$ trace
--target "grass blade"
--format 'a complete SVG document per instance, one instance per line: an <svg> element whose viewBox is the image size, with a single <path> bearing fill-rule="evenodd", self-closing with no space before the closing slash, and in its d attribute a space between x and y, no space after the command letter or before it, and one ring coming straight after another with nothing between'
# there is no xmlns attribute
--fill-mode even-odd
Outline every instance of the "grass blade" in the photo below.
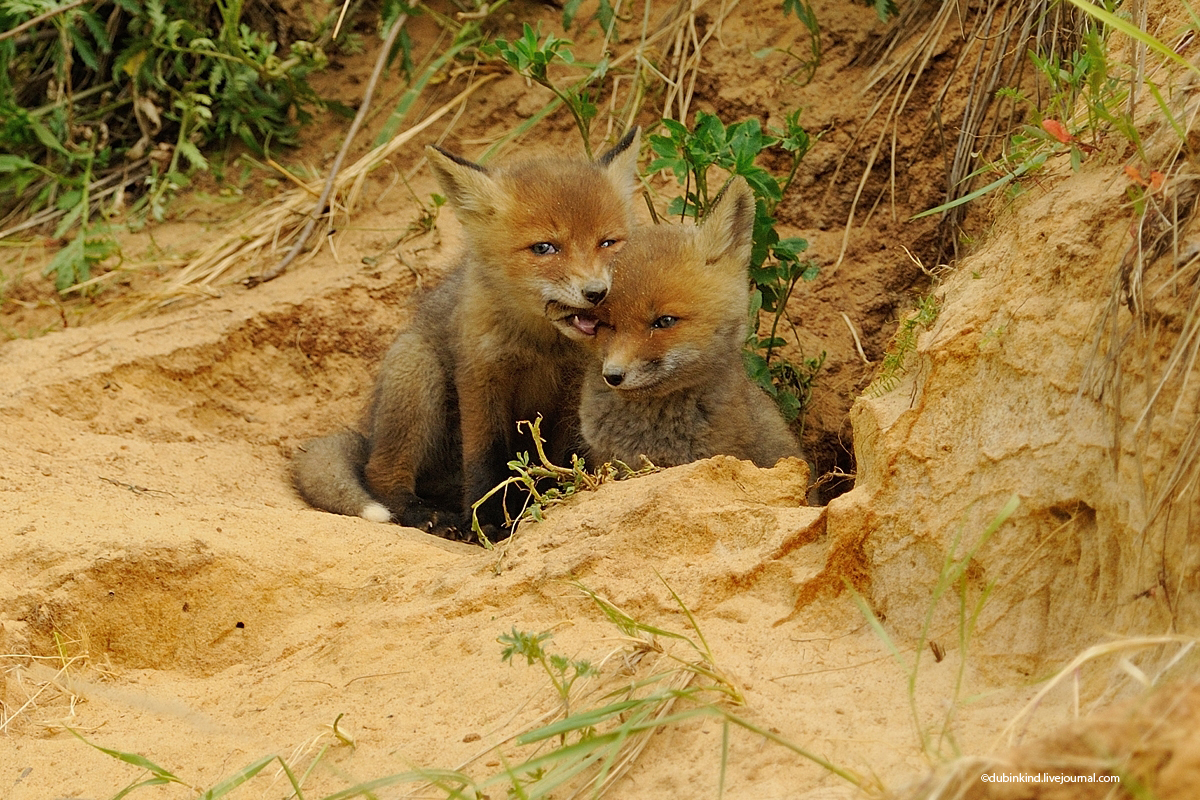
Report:
<svg viewBox="0 0 1200 800"><path fill-rule="evenodd" d="M1129 36L1154 51L1200 76L1200 68L1185 59L1164 43L1127 21L1104 9L1084 0L1067 0L1073 5L1095 19Z"/></svg>
<svg viewBox="0 0 1200 800"><path fill-rule="evenodd" d="M921 218L946 211L970 202L984 195L1009 183L1032 169L1039 167L1048 159L1050 153L1042 153L1017 167L1014 171L989 184L948 203L943 204L910 217L910 222Z"/></svg>
<svg viewBox="0 0 1200 800"><path fill-rule="evenodd" d="M66 728L70 733L89 746L125 763L150 771L156 778L165 783L176 783L187 785L175 775L140 755L106 748L89 741L72 728Z"/></svg>
<svg viewBox="0 0 1200 800"><path fill-rule="evenodd" d="M202 800L216 800L226 795L234 789L256 776L260 772L279 756L267 756L252 764L208 790L202 796Z"/></svg>

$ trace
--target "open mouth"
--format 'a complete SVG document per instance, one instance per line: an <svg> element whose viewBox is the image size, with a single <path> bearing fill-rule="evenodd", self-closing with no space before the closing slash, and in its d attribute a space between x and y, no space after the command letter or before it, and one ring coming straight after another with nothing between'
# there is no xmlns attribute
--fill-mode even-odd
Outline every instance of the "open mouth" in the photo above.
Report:
<svg viewBox="0 0 1200 800"><path fill-rule="evenodd" d="M586 336L594 336L596 332L597 326L599 321L596 317L585 314L573 314L565 319L563 322Z"/></svg>
<svg viewBox="0 0 1200 800"><path fill-rule="evenodd" d="M600 322L599 318L588 311L557 303L550 303L546 309L547 315L555 326L559 328L563 333L572 338L587 338L594 337Z"/></svg>

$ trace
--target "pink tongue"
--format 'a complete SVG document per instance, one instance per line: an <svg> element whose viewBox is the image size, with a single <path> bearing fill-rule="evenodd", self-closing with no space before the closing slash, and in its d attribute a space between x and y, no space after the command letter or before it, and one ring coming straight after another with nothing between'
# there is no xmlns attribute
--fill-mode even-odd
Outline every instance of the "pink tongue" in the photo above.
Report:
<svg viewBox="0 0 1200 800"><path fill-rule="evenodd" d="M586 335L591 336L595 335L598 320L595 318L576 315L572 317L571 323L574 327L582 332Z"/></svg>

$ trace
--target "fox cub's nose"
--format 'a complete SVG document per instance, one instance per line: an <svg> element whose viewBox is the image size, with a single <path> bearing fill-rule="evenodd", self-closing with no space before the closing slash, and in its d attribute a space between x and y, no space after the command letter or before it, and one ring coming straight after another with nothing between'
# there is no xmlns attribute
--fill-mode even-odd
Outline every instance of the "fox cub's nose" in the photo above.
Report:
<svg viewBox="0 0 1200 800"><path fill-rule="evenodd" d="M582 292L583 296L587 302L594 306L599 305L607 295L608 287L604 282L596 281L588 284L583 287Z"/></svg>
<svg viewBox="0 0 1200 800"><path fill-rule="evenodd" d="M624 376L624 372L617 370L606 370L603 374L605 382L611 387L617 387L623 382Z"/></svg>

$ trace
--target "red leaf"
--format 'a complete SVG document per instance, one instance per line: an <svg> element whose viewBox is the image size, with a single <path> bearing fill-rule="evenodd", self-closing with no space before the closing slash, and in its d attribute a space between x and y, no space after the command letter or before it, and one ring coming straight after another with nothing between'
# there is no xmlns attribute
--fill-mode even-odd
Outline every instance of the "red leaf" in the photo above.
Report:
<svg viewBox="0 0 1200 800"><path fill-rule="evenodd" d="M1042 121L1041 126L1046 132L1053 136L1062 143L1070 143L1074 137L1070 135L1064 125L1059 121L1052 119L1046 119Z"/></svg>
<svg viewBox="0 0 1200 800"><path fill-rule="evenodd" d="M1138 168L1127 164L1124 168L1124 172L1130 180L1142 186L1146 186L1146 183L1142 177Z"/></svg>
<svg viewBox="0 0 1200 800"><path fill-rule="evenodd" d="M1163 187L1165 180L1165 175L1157 170L1151 172L1150 184L1151 188L1156 191Z"/></svg>

